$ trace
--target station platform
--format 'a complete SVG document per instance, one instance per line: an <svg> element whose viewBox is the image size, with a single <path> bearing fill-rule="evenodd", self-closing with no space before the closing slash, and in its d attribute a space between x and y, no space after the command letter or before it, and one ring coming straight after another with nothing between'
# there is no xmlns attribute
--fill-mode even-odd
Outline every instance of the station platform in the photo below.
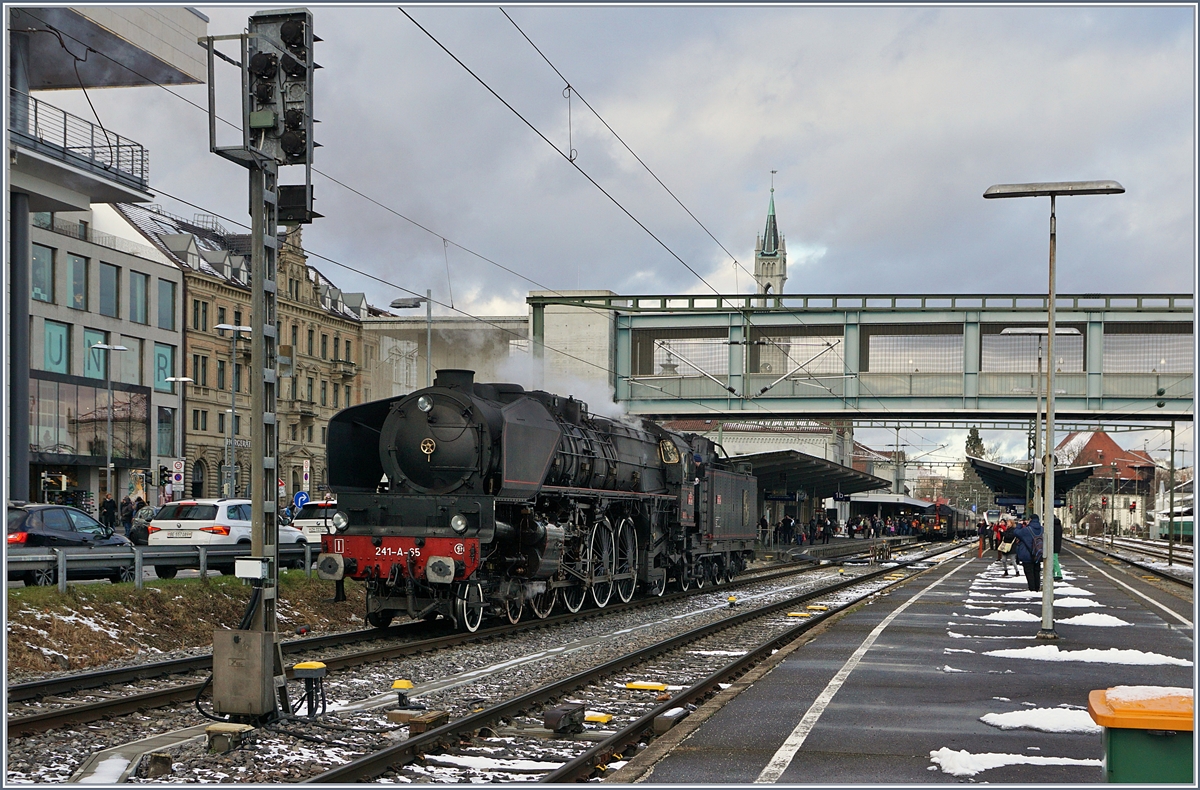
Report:
<svg viewBox="0 0 1200 790"><path fill-rule="evenodd" d="M661 784L879 784L963 782L1018 783L1103 783L1102 738L1086 711L1089 691L1123 685L1193 687L1193 604L1084 549L1068 548L1060 557L1065 580L1056 584L1056 642L1036 640L1041 614L1040 594L1028 593L1024 577L1004 576L992 552L979 559L974 547L821 626L708 702L605 781Z"/></svg>

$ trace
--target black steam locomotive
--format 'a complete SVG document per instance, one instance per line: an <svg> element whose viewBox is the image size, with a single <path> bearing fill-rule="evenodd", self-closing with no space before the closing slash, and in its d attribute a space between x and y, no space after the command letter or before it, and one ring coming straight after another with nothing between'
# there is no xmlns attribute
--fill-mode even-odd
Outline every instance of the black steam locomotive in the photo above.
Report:
<svg viewBox="0 0 1200 790"><path fill-rule="evenodd" d="M317 572L323 580L356 579L367 585L367 622L384 627L400 612L414 618L448 617L464 630L476 631L487 614L518 622L527 606L539 618L547 617L559 602L573 613L590 601L597 607L631 599L639 586L650 595L662 595L672 580L683 589L726 580L743 569L751 555L755 531L756 480L748 470L718 459L716 445L705 437L676 433L641 419L614 420L589 414L586 403L541 391L526 391L518 384L475 384L472 370L440 370L431 388L345 409L330 421L327 440L328 482L337 497L336 532L323 537Z"/></svg>

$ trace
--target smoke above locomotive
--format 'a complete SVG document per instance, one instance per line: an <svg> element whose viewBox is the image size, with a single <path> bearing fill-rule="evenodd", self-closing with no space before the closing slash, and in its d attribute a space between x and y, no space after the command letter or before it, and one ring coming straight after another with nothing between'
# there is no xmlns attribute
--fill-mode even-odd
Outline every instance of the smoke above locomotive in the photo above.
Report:
<svg viewBox="0 0 1200 790"><path fill-rule="evenodd" d="M547 617L559 601L571 612L590 602L597 606L631 599L638 588L660 596L672 579L681 587L718 582L740 571L752 554L756 484L749 472L720 460L717 446L705 437L672 432L644 419L615 420L590 414L586 402L513 384L475 382L472 370L439 370L432 386L406 395L347 408L331 419L327 439L328 480L339 501L338 533L324 537L317 571L324 580L354 579L366 583L368 622L385 626L397 613L416 618L446 617L472 632L490 614L519 621L527 604L535 616Z"/></svg>

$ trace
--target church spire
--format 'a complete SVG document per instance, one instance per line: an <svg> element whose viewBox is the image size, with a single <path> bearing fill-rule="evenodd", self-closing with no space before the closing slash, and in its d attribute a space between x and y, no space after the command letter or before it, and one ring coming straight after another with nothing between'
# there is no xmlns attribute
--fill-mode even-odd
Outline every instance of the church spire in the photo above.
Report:
<svg viewBox="0 0 1200 790"><path fill-rule="evenodd" d="M755 267L754 276L757 283L759 293L781 293L787 278L786 263L786 248L784 239L778 229L774 200L773 177L769 205L764 233L758 240L755 252Z"/></svg>

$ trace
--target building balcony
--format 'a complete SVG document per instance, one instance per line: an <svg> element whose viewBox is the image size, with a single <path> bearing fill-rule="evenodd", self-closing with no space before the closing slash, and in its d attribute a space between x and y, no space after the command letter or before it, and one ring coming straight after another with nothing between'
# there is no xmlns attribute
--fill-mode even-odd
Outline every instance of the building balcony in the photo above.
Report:
<svg viewBox="0 0 1200 790"><path fill-rule="evenodd" d="M51 202L44 206L31 205L32 210L65 210L87 208L87 202L143 202L148 200L149 157L147 148L136 142L14 89L10 89L9 133L11 142L17 149L11 172L14 186L46 197Z"/></svg>
<svg viewBox="0 0 1200 790"><path fill-rule="evenodd" d="M349 361L335 361L333 371L335 375L340 375L347 378L351 378L357 374L357 364Z"/></svg>
<svg viewBox="0 0 1200 790"><path fill-rule="evenodd" d="M278 401L279 412L289 412L297 415L302 418L314 418L317 414L317 408L314 403L304 400L290 400L282 399Z"/></svg>

